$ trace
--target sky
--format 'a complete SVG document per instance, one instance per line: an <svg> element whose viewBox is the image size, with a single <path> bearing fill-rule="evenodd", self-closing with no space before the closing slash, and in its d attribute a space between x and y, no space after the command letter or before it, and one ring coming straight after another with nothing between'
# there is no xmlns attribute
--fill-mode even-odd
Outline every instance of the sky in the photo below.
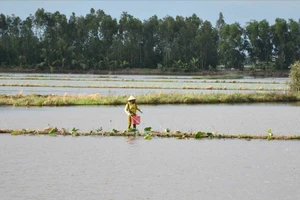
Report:
<svg viewBox="0 0 300 200"><path fill-rule="evenodd" d="M6 15L10 15L14 14L24 20L31 14L34 15L38 8L44 8L45 11L53 13L57 11L64 14L68 17L74 12L78 16L84 16L89 13L91 8L94 8L95 10L102 9L105 13L110 15L114 18L120 19L122 12L126 12L134 17L143 21L148 19L154 15L156 15L161 19L167 16L177 17L177 15L185 17L190 17L193 13L203 20L209 20L214 26L219 16L219 13L222 12L226 23L231 24L237 22L244 26L248 22L255 20L259 21L265 19L271 24L274 24L276 18L291 19L298 21L300 18L300 0L287 1L283 0L272 1L268 0L263 1L255 0L250 1L242 0L231 1L223 0L218 1L214 0L207 1L203 0L188 0L184 1L168 0L155 0L151 1L141 0L134 0L130 1L124 0L93 0L89 1L75 0L69 0L65 1L53 0L44 1L40 0L36 0L32 1L28 0L0 0L0 13Z"/></svg>

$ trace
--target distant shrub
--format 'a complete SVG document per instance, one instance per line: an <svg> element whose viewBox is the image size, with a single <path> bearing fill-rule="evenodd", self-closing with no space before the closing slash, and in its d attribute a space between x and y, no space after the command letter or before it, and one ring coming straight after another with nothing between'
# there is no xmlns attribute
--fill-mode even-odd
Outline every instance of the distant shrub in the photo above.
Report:
<svg viewBox="0 0 300 200"><path fill-rule="evenodd" d="M289 76L291 80L289 84L291 91L295 92L299 92L300 90L300 62L298 61L297 61L289 67L291 68Z"/></svg>

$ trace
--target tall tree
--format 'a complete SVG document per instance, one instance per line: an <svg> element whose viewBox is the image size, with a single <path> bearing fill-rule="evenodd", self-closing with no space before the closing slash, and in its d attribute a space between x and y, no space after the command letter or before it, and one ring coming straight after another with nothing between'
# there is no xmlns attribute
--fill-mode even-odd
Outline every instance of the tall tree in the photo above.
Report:
<svg viewBox="0 0 300 200"><path fill-rule="evenodd" d="M225 65L225 68L237 68L242 70L243 68L243 63L245 59L245 52L246 46L245 48L244 31L242 27L241 27L239 23L235 23L230 25L225 25L221 31L221 35L222 39L220 42L220 54L222 59L222 63L226 64Z"/></svg>
<svg viewBox="0 0 300 200"><path fill-rule="evenodd" d="M218 44L218 37L217 30L213 28L210 22L209 21L205 21L198 32L196 39L198 46L198 51L197 56L200 60L200 68L203 69L209 69L209 66L216 68L216 67L218 60L217 48Z"/></svg>
<svg viewBox="0 0 300 200"><path fill-rule="evenodd" d="M272 40L275 47L274 52L275 56L277 57L276 64L277 68L283 70L283 69L287 69L288 65L286 61L286 56L288 37L288 25L285 19L277 18L275 21L275 23L271 28L273 36L273 40Z"/></svg>

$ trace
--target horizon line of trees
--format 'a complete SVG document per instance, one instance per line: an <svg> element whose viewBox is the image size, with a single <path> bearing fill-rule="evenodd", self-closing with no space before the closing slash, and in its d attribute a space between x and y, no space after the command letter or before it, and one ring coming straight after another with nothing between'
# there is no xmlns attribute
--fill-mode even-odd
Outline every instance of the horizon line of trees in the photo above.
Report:
<svg viewBox="0 0 300 200"><path fill-rule="evenodd" d="M96 10L91 8L90 12L84 16L76 16L74 12L69 18L59 12L47 12L43 9L38 9L35 14L30 16L23 20L14 15L10 16L0 15L0 67L14 67L18 66L24 68L46 70L57 68L64 70L108 70L132 68L158 68L162 70L191 72L195 71L213 69L220 65L227 69L233 68L243 70L245 65L249 65L266 70L288 70L290 65L300 59L300 19L296 21L292 19L288 20L277 18L272 26L267 20L256 21L251 19L243 28L239 23L227 24L222 13L219 13L219 18L214 26L208 21L204 21L195 14L189 17L176 16L175 18L168 16L160 19L155 15L146 20L142 21L123 11L119 20L108 15L102 9Z"/></svg>

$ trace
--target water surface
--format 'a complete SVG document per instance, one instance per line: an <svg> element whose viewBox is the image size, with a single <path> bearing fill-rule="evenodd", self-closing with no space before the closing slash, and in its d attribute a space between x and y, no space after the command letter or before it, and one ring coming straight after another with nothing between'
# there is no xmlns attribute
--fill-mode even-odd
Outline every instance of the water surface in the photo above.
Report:
<svg viewBox="0 0 300 200"><path fill-rule="evenodd" d="M249 200L294 200L300 198L299 186L300 162L299 155L300 147L297 141L267 141L253 140L249 142L242 140L199 140L154 139L150 141L140 139L132 140L121 137L82 137L20 136L0 135L0 174L1 178L0 185L0 200L39 199L47 200L58 199L111 199L115 200L150 199L162 200L167 199L203 199L226 200L238 199Z"/></svg>
<svg viewBox="0 0 300 200"><path fill-rule="evenodd" d="M150 126L153 130L160 131L164 131L167 127L172 131L195 132L200 131L213 132L223 134L255 134L262 135L267 134L268 129L272 129L273 133L283 135L300 135L300 104L289 104L279 103L277 104L236 104L232 105L228 104L188 105L161 105L157 106L145 105L139 105L144 112L141 116L141 124L137 127L142 131L144 127ZM82 131L88 131L100 128L107 131L114 129L124 131L127 126L127 117L124 111L124 106L88 106L66 107L0 107L0 128L20 129L24 128L37 129L41 129L49 125L64 128L71 129L74 127L78 128Z"/></svg>

